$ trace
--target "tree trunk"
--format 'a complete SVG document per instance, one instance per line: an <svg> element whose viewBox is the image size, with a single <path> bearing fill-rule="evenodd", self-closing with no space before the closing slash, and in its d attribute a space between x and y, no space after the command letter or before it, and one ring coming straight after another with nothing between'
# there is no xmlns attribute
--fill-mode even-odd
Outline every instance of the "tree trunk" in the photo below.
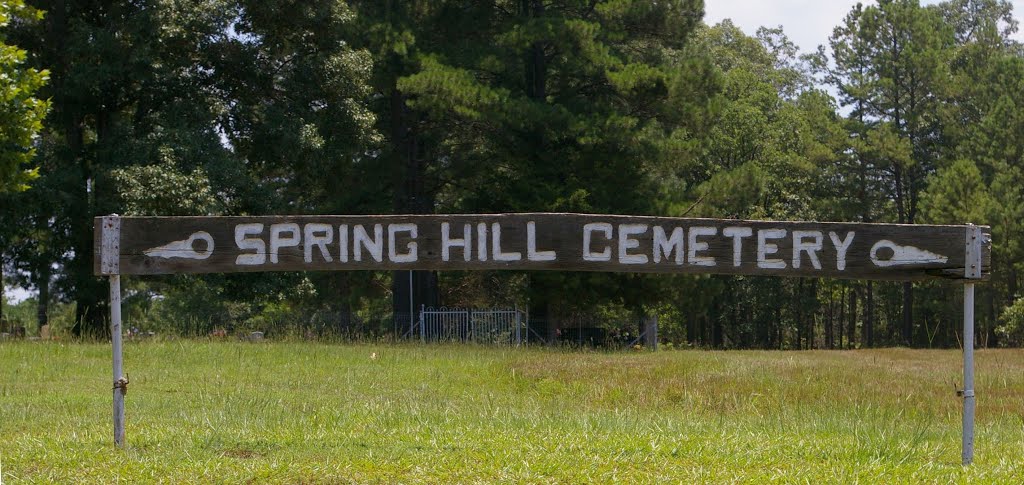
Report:
<svg viewBox="0 0 1024 485"><path fill-rule="evenodd" d="M1018 275L1016 270L1011 265L1007 270L1007 296L1006 305L1008 306L1013 304L1018 291Z"/></svg>
<svg viewBox="0 0 1024 485"><path fill-rule="evenodd" d="M692 312L685 312L686 324L686 333L687 343L691 346L696 346L699 340L697 333L697 321Z"/></svg>
<svg viewBox="0 0 1024 485"><path fill-rule="evenodd" d="M37 320L38 328L41 330L43 326L48 324L48 305L50 298L50 293L49 289L51 276L49 267L43 267L38 271L36 285L38 290L37 313Z"/></svg>
<svg viewBox="0 0 1024 485"><path fill-rule="evenodd" d="M833 318L834 314L834 295L832 291L831 285L828 285L828 298L827 319L824 330L825 344L828 349L834 349L833 328L834 322Z"/></svg>
<svg viewBox="0 0 1024 485"><path fill-rule="evenodd" d="M6 328L4 314L4 306L6 301L4 277L4 262L2 256L0 256L0 331L5 331ZM0 248L0 255L2 255L2 248Z"/></svg>
<svg viewBox="0 0 1024 485"><path fill-rule="evenodd" d="M847 294L846 287L845 283L840 286L839 310L838 323L838 349L844 349L844 336L846 311L846 298Z"/></svg>
<svg viewBox="0 0 1024 485"><path fill-rule="evenodd" d="M636 336L643 336L648 328L648 324L647 322L650 317L644 309L641 307L633 310L632 313L633 317L637 319ZM645 338L640 340L640 343L643 343L647 341L645 336Z"/></svg>
<svg viewBox="0 0 1024 485"><path fill-rule="evenodd" d="M913 347L913 286L912 282L904 282L903 287L902 312L902 339L905 346Z"/></svg>
<svg viewBox="0 0 1024 485"><path fill-rule="evenodd" d="M350 299L351 295L351 282L348 272L340 272L329 282L334 288L334 297L333 304L337 318L337 322L335 330L338 335L344 335L348 332L352 332L352 315ZM406 329L408 328L408 321L403 321ZM403 333L400 329L399 336ZM397 325L398 321L396 318L395 322Z"/></svg>
<svg viewBox="0 0 1024 485"><path fill-rule="evenodd" d="M92 276L92 264L88 257L76 257L70 266L70 270L76 282L75 287L75 322L71 332L77 337L97 337L109 335L109 329L106 325L108 304L106 296L106 287L102 282ZM88 248L78 254L92 255L92 243L75 246Z"/></svg>
<svg viewBox="0 0 1024 485"><path fill-rule="evenodd" d="M796 336L796 349L801 351L804 347L803 340L803 318L804 314L803 303L803 296L804 278L799 278L797 285L795 302L794 306L795 310L795 314L794 316L797 335Z"/></svg>
<svg viewBox="0 0 1024 485"><path fill-rule="evenodd" d="M102 280L93 276L93 263L92 259L94 251L93 231L93 218L99 214L98 202L102 198L98 195L104 189L96 176L95 166L99 164L99 160L90 160L88 155L76 151L78 162L82 167L84 178L75 188L78 206L71 218L74 257L68 267L75 282L76 322L72 330L76 337L109 335L110 329L106 326L109 294ZM96 146L105 143L110 137L111 114L107 111L101 111L95 115L96 121Z"/></svg>
<svg viewBox="0 0 1024 485"><path fill-rule="evenodd" d="M701 346L707 346L707 343L712 341L710 333L708 318L707 312L700 316L699 321L699 327L698 338Z"/></svg>
<svg viewBox="0 0 1024 485"><path fill-rule="evenodd" d="M720 349L724 347L724 340L723 329L719 312L721 308L720 304L716 303L714 314L716 318L713 319L711 323L712 339L713 348Z"/></svg>
<svg viewBox="0 0 1024 485"><path fill-rule="evenodd" d="M81 105L68 97L67 93L69 65L66 42L69 25L66 1L56 1L47 10L47 38L45 45L52 47L55 63L50 67L53 98L53 109L57 116L55 123L63 133L67 144L67 163L75 164L81 168L81 178L68 193L73 199L71 213L67 214L70 224L71 245L74 256L65 268L72 285L75 303L75 322L71 332L76 336L97 336L109 334L106 324L107 293L103 284L93 276L92 256L93 252L93 219L96 209L95 200L96 184L94 163L85 152L83 127L87 116ZM96 146L109 139L109 113L101 112L87 114L97 119Z"/></svg>
<svg viewBox="0 0 1024 485"><path fill-rule="evenodd" d="M865 328L867 333L865 337L865 341L868 348L873 348L875 345L875 311L873 285L873 281L868 281L866 287L865 316Z"/></svg>
<svg viewBox="0 0 1024 485"><path fill-rule="evenodd" d="M73 281L76 307L75 314L75 323L71 332L77 337L97 337L109 335L107 324L108 292L103 280L94 276L92 256L94 252L93 233L93 218L97 213L95 201L98 197L94 194L98 190L90 162L79 157L79 162L83 167L85 178L80 185L76 187L76 198L79 203L70 218L74 257L68 265L68 271Z"/></svg>
<svg viewBox="0 0 1024 485"><path fill-rule="evenodd" d="M403 94L397 89L397 77L391 87L390 105L391 145L393 162L396 167L394 185L394 206L396 213L428 214L433 212L434 197L426 188L426 164L415 128L409 119L410 113ZM432 271L393 271L392 275L393 315L400 315L418 311L419 306L435 307L439 305L439 294L437 273Z"/></svg>
<svg viewBox="0 0 1024 485"><path fill-rule="evenodd" d="M393 311L395 315L402 315L411 313L411 318L415 319L422 306L429 308L439 306L439 297L437 273L433 271L394 271L392 283L393 305Z"/></svg>
<svg viewBox="0 0 1024 485"><path fill-rule="evenodd" d="M534 42L527 51L524 61L525 69L524 76L525 92L530 99L543 101L546 97L546 60L542 43ZM529 19L542 17L545 12L545 6L543 0L521 0L520 7L520 12L523 17Z"/></svg>
<svg viewBox="0 0 1024 485"><path fill-rule="evenodd" d="M810 351L816 348L815 334L817 319L816 314L819 312L815 311L810 317L808 323L808 338L807 336L808 343L807 347ZM818 301L818 288L819 280L815 279L811 281L810 295L813 295L816 304ZM820 304L816 307L820 309Z"/></svg>
<svg viewBox="0 0 1024 485"><path fill-rule="evenodd" d="M855 348L855 338L857 314L857 293L856 288L851 288L849 298L848 327L847 335L848 347L851 349Z"/></svg>
<svg viewBox="0 0 1024 485"><path fill-rule="evenodd" d="M985 291L987 298L986 298L989 309L989 315L987 319L987 331L985 334L986 338L981 343L983 348L994 347L998 347L998 335L996 332L997 314L996 297L995 292L990 284L989 286Z"/></svg>
<svg viewBox="0 0 1024 485"><path fill-rule="evenodd" d="M777 306L775 309L776 338L776 345L773 347L777 347L780 350L784 350L784 343L783 326L781 323L781 308Z"/></svg>

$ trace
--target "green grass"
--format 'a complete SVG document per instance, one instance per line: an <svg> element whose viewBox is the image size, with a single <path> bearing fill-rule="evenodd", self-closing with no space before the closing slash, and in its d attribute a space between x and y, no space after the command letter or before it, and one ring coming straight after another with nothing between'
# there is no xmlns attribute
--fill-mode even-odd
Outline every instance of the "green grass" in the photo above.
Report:
<svg viewBox="0 0 1024 485"><path fill-rule="evenodd" d="M1024 479L1024 350L987 350L977 352L978 423L975 466L960 467L960 402L952 383L960 381L960 352L897 349L835 352L679 351L652 353L611 353L500 349L457 346L412 346L174 341L126 344L125 357L131 384L127 399L127 450L112 446L110 351L108 344L0 343L0 464L4 483L68 481L265 482L794 482L928 482L1021 483Z"/></svg>

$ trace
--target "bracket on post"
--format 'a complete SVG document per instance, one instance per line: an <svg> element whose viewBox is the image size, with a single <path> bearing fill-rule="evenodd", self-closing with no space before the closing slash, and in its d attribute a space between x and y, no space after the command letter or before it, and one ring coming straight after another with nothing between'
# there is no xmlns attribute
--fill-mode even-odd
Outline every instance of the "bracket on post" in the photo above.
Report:
<svg viewBox="0 0 1024 485"><path fill-rule="evenodd" d="M100 274L105 275L114 275L120 273L119 261L120 259L120 236L121 222L120 218L116 213L111 215L102 217L101 222Z"/></svg>
<svg viewBox="0 0 1024 485"><path fill-rule="evenodd" d="M982 279L982 246L985 241L986 237L982 231L981 227L971 224L966 229L965 247L966 251L964 276L968 279Z"/></svg>

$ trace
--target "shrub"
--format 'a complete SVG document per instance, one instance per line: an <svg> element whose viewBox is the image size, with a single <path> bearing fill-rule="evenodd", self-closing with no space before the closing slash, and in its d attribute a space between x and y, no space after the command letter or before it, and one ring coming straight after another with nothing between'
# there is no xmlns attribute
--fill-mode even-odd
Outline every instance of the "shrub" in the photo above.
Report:
<svg viewBox="0 0 1024 485"><path fill-rule="evenodd" d="M1000 338L999 341L1002 346L1007 347L1017 347L1024 344L1024 297L1017 299L1013 304L1005 308L999 319L1000 324L997 328L996 331Z"/></svg>

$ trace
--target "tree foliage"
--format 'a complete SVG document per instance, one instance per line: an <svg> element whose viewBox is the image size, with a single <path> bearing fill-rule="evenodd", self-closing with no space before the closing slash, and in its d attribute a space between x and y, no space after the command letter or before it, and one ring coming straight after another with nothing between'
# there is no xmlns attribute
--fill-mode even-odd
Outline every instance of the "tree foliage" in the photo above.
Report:
<svg viewBox="0 0 1024 485"><path fill-rule="evenodd" d="M335 1L151 0L128 2L38 1L4 4L4 48L0 124L8 147L0 155L0 189L21 188L39 169L31 191L2 194L0 241L9 280L41 291L40 308L57 299L74 303L77 334L101 333L106 289L92 274L92 218L109 213L165 215L559 211L790 220L992 224L994 240L992 284L982 288L982 344L1012 343L1024 249L1020 222L1024 219L1024 57L1010 3L1004 0L955 0L924 6L915 0L886 0L854 7L838 22L827 44L803 56L780 28L762 28L750 36L729 21L706 26L700 0ZM954 289L941 285L617 274L396 272L208 276L132 280L129 305L137 318L163 322L190 321L190 333L235 325L242 328L320 321L344 333L370 318L398 320L411 304L522 304L552 332L571 318L612 319L657 313L667 339L717 347L844 348L885 344L956 345Z"/></svg>
<svg viewBox="0 0 1024 485"><path fill-rule="evenodd" d="M26 51L15 45L9 45L3 31L13 22L38 22L42 17L42 13L27 6L20 0L0 2L0 192L26 190L28 183L39 174L30 164L36 152L36 137L42 126L42 122L49 104L38 96L39 89L45 85L48 75L47 71L26 66Z"/></svg>

